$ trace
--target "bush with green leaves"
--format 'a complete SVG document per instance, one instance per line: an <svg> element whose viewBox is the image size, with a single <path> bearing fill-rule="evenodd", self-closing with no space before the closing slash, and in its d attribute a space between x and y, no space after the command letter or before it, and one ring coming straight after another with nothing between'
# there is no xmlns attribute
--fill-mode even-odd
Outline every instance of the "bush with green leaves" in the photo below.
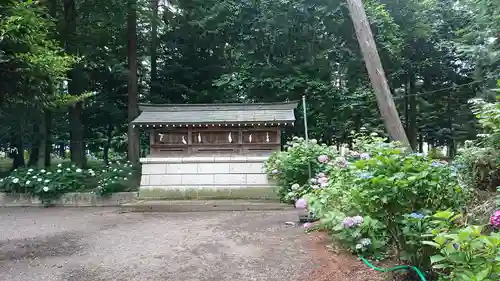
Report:
<svg viewBox="0 0 500 281"><path fill-rule="evenodd" d="M141 172L128 161L126 162L115 161L104 168L101 172L97 186L94 190L94 192L100 195L105 195L113 193L118 192L126 191L130 181L138 177Z"/></svg>
<svg viewBox="0 0 500 281"><path fill-rule="evenodd" d="M272 154L266 162L266 170L269 176L276 180L279 188L277 192L282 202L291 202L292 195L289 195L290 192L294 192L291 185L298 184L301 188L308 183L309 177L309 165L310 165L313 176L323 170L330 160L335 158L338 154L337 150L333 147L318 144L316 140L311 140L307 143L303 138L294 137L292 141L287 142L286 150Z"/></svg>
<svg viewBox="0 0 500 281"><path fill-rule="evenodd" d="M48 203L52 200L57 199L62 193L81 191L94 184L96 180L96 172L91 169L85 170L70 164L58 164L54 169L35 169L31 168L19 169L14 170L10 175L4 178L0 179L0 189L6 192L21 193L28 193L38 196L44 202Z"/></svg>
<svg viewBox="0 0 500 281"><path fill-rule="evenodd" d="M49 169L40 169L28 168L15 170L6 177L0 179L0 190L5 192L18 193L25 193L34 195L40 198L44 204L49 204L59 198L62 194L72 192L92 191L100 195L104 195L116 192L129 190L130 181L137 178L138 171L130 163L126 163L115 162L100 170L86 169L82 169L68 163L61 163Z"/></svg>
<svg viewBox="0 0 500 281"><path fill-rule="evenodd" d="M465 225L460 222L461 216L449 211L442 211L433 215L434 222L434 227L427 236L432 239L422 242L426 245L430 245L436 249L438 253L430 257L430 261L434 270L439 276L439 281L451 280L470 281L490 281L497 280L500 275L500 233L496 232L485 233L483 226Z"/></svg>
<svg viewBox="0 0 500 281"><path fill-rule="evenodd" d="M465 183L482 190L489 190L494 192L497 186L500 186L500 102L487 102L481 99L474 99L470 101L472 110L481 126L483 127L484 133L478 135L479 139L474 141L467 141L464 147L460 149L454 162L460 165L460 172Z"/></svg>
<svg viewBox="0 0 500 281"><path fill-rule="evenodd" d="M390 142L374 134L357 136L354 142L354 150L347 153L345 159L338 164L325 167L325 175L329 180L327 186L314 189L306 195L309 207L321 220L322 228L328 230L335 239L352 251L359 254L361 249L356 240L357 230L340 228L340 221L358 215L376 221L379 226L377 234L365 233L363 237L378 242L378 247L362 253L377 258L395 248L397 258L407 263L418 266L425 270L431 269L429 257L436 253L434 248L427 246L422 246L423 236L429 229L429 214L441 209L463 210L471 197L469 189L459 183L457 176L457 169L444 161L437 161L419 154L410 153L399 147L397 143Z"/></svg>
<svg viewBox="0 0 500 281"><path fill-rule="evenodd" d="M347 216L343 212L331 211L322 219L333 226L329 230L334 239L339 242L350 251L362 255L370 256L373 258L378 259L385 258L388 239L387 230L383 223L368 216L359 216L361 215Z"/></svg>

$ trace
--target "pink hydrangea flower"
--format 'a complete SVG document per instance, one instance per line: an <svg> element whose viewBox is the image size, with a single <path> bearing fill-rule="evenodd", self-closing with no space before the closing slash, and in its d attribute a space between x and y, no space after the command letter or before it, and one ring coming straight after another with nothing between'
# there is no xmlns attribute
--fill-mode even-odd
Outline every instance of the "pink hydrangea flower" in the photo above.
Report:
<svg viewBox="0 0 500 281"><path fill-rule="evenodd" d="M306 199L302 198L298 199L295 203L295 207L299 209L306 209L308 204Z"/></svg>
<svg viewBox="0 0 500 281"><path fill-rule="evenodd" d="M322 177L318 178L317 182L321 184L324 183L328 182L328 178L326 177Z"/></svg>
<svg viewBox="0 0 500 281"><path fill-rule="evenodd" d="M317 176L319 178L327 176L324 174L326 173L319 173Z"/></svg>
<svg viewBox="0 0 500 281"><path fill-rule="evenodd" d="M318 157L318 161L321 163L326 164L329 160L328 156L326 155L321 155Z"/></svg>
<svg viewBox="0 0 500 281"><path fill-rule="evenodd" d="M490 221L491 225L495 228L500 229L500 210L496 210L492 216L490 217Z"/></svg>

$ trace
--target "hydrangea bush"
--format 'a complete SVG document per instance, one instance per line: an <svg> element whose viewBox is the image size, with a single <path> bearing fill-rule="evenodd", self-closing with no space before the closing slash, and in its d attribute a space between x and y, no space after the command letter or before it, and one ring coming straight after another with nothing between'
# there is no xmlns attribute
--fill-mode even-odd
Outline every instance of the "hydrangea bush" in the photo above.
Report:
<svg viewBox="0 0 500 281"><path fill-rule="evenodd" d="M101 195L124 190L124 186L130 181L137 172L130 163L124 163L116 162L101 170L82 169L68 163L61 163L49 169L37 169L31 168L17 169L4 178L0 178L0 190L5 192L20 193L26 193L34 195L40 198L43 202L48 204L62 195L62 194L70 192L91 191Z"/></svg>
<svg viewBox="0 0 500 281"><path fill-rule="evenodd" d="M313 139L306 143L303 138L294 137L291 141L287 142L286 150L282 152L277 152L270 156L265 165L268 175L272 178L276 180L279 187L278 194L280 198L283 202L292 202L303 194L309 192L310 186L308 185L309 177L309 166L310 164L312 174L315 175L324 169L330 160L335 158L338 154L335 148L319 144Z"/></svg>
<svg viewBox="0 0 500 281"><path fill-rule="evenodd" d="M298 184L290 184L289 200L296 200L296 208L306 208L317 216L321 221L320 228L329 231L333 238L354 253L381 259L394 250L395 255L401 260L426 270L431 268L430 257L438 252L433 246L423 244L425 237L431 227L432 213L445 209L462 212L472 196L469 189L459 181L459 167L404 150L396 143L390 142L376 134L364 135L354 137L353 149L341 156L337 153L317 157L312 164L316 168L311 179L302 181ZM287 166L288 170L296 172L300 167L307 174L307 166L299 166L292 168ZM294 148L280 155L281 159L287 159ZM302 150L299 155L310 155ZM286 163L293 166L293 161Z"/></svg>

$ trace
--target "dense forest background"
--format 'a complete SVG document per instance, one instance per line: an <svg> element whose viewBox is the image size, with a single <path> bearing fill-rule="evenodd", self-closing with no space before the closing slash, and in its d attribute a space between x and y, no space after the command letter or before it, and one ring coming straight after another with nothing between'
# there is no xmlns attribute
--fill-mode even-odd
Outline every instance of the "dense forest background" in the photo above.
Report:
<svg viewBox="0 0 500 281"><path fill-rule="evenodd" d="M25 165L49 166L53 157L67 157L78 166L85 166L89 157L105 159L128 152L129 159L135 163L147 147L145 139L140 149L133 136L141 133L127 125L138 113L137 103L267 102L297 100L306 94L309 136L331 143L349 143L350 131L359 131L362 127L384 134L384 129L346 4L344 0L170 0L127 0L59 0L17 1L3 0L0 10L0 146L12 159L13 168ZM448 152L452 157L457 146L481 133L466 101L474 97L495 98L491 90L500 76L500 2L493 0L366 0L365 6L385 71L411 145L420 150L424 142L434 146L448 146ZM288 134L303 135L301 114L296 114L299 121Z"/></svg>

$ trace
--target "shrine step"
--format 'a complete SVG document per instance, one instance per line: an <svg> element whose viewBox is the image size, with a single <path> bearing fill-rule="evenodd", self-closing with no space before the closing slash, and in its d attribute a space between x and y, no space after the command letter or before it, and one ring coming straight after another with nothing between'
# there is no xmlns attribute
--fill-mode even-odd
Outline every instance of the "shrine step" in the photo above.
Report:
<svg viewBox="0 0 500 281"><path fill-rule="evenodd" d="M121 205L121 211L124 212L194 212L217 211L256 211L279 210L290 210L295 209L291 205L280 203L275 201L257 200L140 200L134 202L126 203Z"/></svg>

